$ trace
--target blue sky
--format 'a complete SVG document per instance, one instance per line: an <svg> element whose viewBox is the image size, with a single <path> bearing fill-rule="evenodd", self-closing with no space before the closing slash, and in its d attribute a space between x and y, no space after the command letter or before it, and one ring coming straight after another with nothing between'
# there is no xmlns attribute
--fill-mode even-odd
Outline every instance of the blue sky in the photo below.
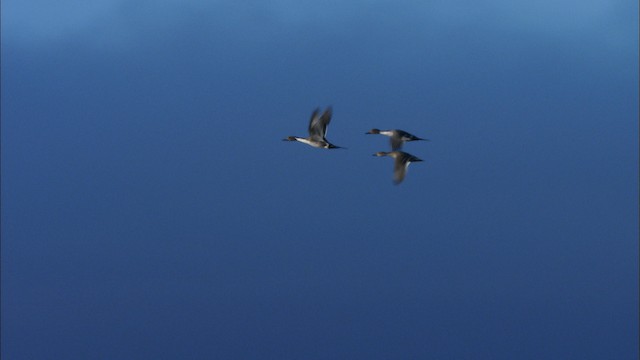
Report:
<svg viewBox="0 0 640 360"><path fill-rule="evenodd" d="M596 359L638 358L638 4L633 1L353 1L250 1L59 1L12 1L2 2L2 357L12 359L269 358ZM412 165L402 185L392 185L392 160L370 156L388 148L387 138L363 134L372 127L403 129L432 141L406 144L404 150L425 160ZM331 105L335 111L327 138L348 150L322 150L280 140L287 135L304 135L312 109Z"/></svg>

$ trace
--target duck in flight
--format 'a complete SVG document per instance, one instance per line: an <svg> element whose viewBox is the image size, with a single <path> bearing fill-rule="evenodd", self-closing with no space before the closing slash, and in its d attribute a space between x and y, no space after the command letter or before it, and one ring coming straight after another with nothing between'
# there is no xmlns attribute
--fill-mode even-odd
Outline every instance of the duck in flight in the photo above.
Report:
<svg viewBox="0 0 640 360"><path fill-rule="evenodd" d="M402 182L406 174L409 164L413 162L417 162L424 161L408 153L401 151L393 151L391 152L378 152L372 155L380 157L387 156L394 158L394 182L396 185Z"/></svg>
<svg viewBox="0 0 640 360"><path fill-rule="evenodd" d="M390 140L392 151L396 151L401 149L404 142L421 140L426 141L430 141L427 139L420 138L405 131L397 129L389 130L381 130L374 128L369 131L365 134L378 134L388 136L390 137Z"/></svg>
<svg viewBox="0 0 640 360"><path fill-rule="evenodd" d="M332 144L326 139L327 127L331 120L332 112L332 108L328 107L321 115L319 109L314 110L311 116L308 128L309 136L305 138L296 136L289 136L282 140L285 141L297 141L314 147L330 149L339 148L343 148Z"/></svg>

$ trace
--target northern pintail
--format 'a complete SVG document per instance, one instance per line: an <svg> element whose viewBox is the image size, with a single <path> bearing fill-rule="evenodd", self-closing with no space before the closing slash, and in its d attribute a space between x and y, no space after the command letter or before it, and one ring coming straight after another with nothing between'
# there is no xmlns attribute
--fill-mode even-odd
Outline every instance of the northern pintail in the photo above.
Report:
<svg viewBox="0 0 640 360"><path fill-rule="evenodd" d="M386 156L392 157L394 160L394 183L398 184L402 182L406 174L408 167L411 162L417 162L424 161L412 155L402 151L393 151L391 152L378 152L372 155L381 157Z"/></svg>
<svg viewBox="0 0 640 360"><path fill-rule="evenodd" d="M374 128L369 131L365 134L378 134L388 136L390 137L390 140L392 151L400 150L404 142L420 140L428 141L430 140L426 139L420 138L405 131L397 129L387 130L381 130Z"/></svg>
<svg viewBox="0 0 640 360"><path fill-rule="evenodd" d="M282 141L296 141L304 143L314 147L331 149L336 148L342 148L342 147L331 144L326 138L327 127L331 120L332 112L332 108L328 107L320 116L320 109L314 110L311 116L308 128L309 137L305 138L294 136L289 136Z"/></svg>

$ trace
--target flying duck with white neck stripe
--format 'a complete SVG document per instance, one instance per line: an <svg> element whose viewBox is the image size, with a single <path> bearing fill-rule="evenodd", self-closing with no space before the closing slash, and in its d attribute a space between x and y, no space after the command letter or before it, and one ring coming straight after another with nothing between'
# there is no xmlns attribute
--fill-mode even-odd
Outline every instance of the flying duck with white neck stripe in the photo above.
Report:
<svg viewBox="0 0 640 360"><path fill-rule="evenodd" d="M372 155L375 156L381 157L386 156L394 158L394 182L396 185L401 183L405 176L408 169L409 164L413 162L419 162L424 161L408 153L401 151L394 151L390 152L378 152Z"/></svg>
<svg viewBox="0 0 640 360"><path fill-rule="evenodd" d="M365 134L378 134L388 136L390 137L390 140L392 151L400 150L402 147L404 142L421 140L424 141L430 141L427 139L420 138L405 131L397 129L387 130L381 130L374 128L369 131Z"/></svg>
<svg viewBox="0 0 640 360"><path fill-rule="evenodd" d="M332 144L326 139L327 127L331 120L332 112L332 108L328 107L321 115L319 108L313 111L309 123L308 130L309 136L305 138L296 136L289 136L282 140L285 141L297 141L318 148L332 149L337 148L343 148Z"/></svg>

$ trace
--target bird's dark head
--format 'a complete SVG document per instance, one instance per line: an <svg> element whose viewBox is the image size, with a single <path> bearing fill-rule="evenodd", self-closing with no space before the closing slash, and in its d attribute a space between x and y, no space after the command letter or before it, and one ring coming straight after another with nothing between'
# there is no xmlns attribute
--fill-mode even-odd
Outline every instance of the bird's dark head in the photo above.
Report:
<svg viewBox="0 0 640 360"><path fill-rule="evenodd" d="M294 136L289 136L283 139L281 140L286 141L296 141L296 137Z"/></svg>
<svg viewBox="0 0 640 360"><path fill-rule="evenodd" d="M366 134L379 134L380 132L380 130L378 129L374 128L365 133Z"/></svg>

